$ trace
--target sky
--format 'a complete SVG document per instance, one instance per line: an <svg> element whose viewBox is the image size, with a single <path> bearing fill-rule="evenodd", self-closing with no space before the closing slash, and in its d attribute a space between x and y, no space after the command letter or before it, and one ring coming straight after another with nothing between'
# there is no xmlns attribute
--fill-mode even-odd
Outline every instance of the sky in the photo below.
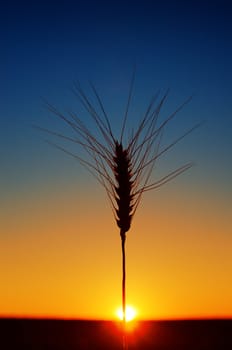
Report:
<svg viewBox="0 0 232 350"><path fill-rule="evenodd" d="M69 133L67 129L45 106L44 99L64 113L74 110L94 134L96 128L72 92L74 82L79 81L90 98L94 101L88 81L94 83L103 101L116 136L120 132L133 70L136 65L135 82L127 126L128 134L138 123L154 93L171 89L160 116L161 120L169 115L191 95L192 99L173 119L164 137L168 143L199 122L203 122L202 126L186 137L158 162L154 170L154 180L188 162L194 162L195 166L165 186L144 194L127 236L127 302L138 309L138 317L144 319L232 317L232 253L231 194L232 108L231 95L232 29L230 1L170 1L160 2L144 0L140 1L19 1L14 1L1 5L0 38L1 42L0 145L0 267L0 316L66 317L108 319L115 317L115 311L121 303L121 257L119 233L103 187L77 161L47 143L51 136L40 132L33 125ZM78 156L83 151L77 146L74 150Z"/></svg>

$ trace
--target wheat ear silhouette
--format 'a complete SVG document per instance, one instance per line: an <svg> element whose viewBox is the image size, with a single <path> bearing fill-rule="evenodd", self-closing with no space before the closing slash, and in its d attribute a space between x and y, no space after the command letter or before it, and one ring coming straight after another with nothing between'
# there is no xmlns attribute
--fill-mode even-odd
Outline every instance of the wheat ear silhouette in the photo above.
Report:
<svg viewBox="0 0 232 350"><path fill-rule="evenodd" d="M81 157L77 154L50 141L48 142L78 160L80 164L87 168L105 189L110 202L117 225L120 230L122 257L122 305L124 332L123 349L127 349L126 334L126 256L125 252L126 234L131 227L131 223L144 192L158 188L192 167L193 163L187 163L154 182L150 181L153 169L157 160L201 124L195 125L165 147L161 145L163 133L166 127L174 118L179 111L190 101L191 97L182 103L177 109L158 125L158 121L161 109L166 100L168 95L168 90L161 98L158 93L153 97L148 105L142 118L135 131L131 131L130 137L125 138L125 131L127 124L128 114L132 96L134 81L134 74L131 82L124 117L123 115L120 136L116 138L112 130L110 120L106 112L102 101L94 85L90 83L91 89L95 97L100 112L97 111L94 105L87 96L81 87L79 83L74 83L73 92L91 117L95 124L96 132L100 135L98 139L76 114L71 112L63 114L52 105L46 102L47 108L55 115L68 125L74 133L74 137L43 128L38 128L52 135L82 147L86 153L87 158Z"/></svg>

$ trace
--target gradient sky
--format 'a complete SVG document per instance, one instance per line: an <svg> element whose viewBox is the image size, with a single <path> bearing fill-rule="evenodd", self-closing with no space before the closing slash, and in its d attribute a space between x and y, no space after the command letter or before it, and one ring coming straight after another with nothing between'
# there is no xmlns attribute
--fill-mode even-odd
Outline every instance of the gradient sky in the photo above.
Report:
<svg viewBox="0 0 232 350"><path fill-rule="evenodd" d="M232 53L231 1L162 1L32 1L11 1L9 5L1 5L0 36L1 40L0 149L1 170L0 175L0 315L106 318L114 317L115 310L121 303L121 262L120 239L104 190L77 162L47 144L44 140L47 136L32 128L33 123L59 131L64 126L44 108L43 97L63 111L74 110L94 132L87 116L71 92L73 81L79 80L89 94L88 80L93 81L103 99L114 129L117 134L125 106L133 67L137 66L135 86L128 126L134 127L155 91L170 88L170 95L160 116L165 117L192 94L194 98L178 115L171 125L167 135L171 140L196 123L204 120L204 125L184 140L159 162L154 172L154 178L189 161L194 161L196 166L159 190L145 194L128 234L127 246L128 302L136 307L141 318L232 317L232 253L231 195L232 107L231 91L232 79L231 69Z"/></svg>

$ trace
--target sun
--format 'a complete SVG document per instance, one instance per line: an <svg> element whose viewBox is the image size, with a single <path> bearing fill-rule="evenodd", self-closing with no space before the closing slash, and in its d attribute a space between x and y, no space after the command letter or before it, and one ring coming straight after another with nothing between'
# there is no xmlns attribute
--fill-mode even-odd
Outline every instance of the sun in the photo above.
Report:
<svg viewBox="0 0 232 350"><path fill-rule="evenodd" d="M137 315L137 311L136 310L133 306L127 305L126 308L126 322L129 322L135 319ZM122 308L118 308L116 311L116 313L117 317L121 320L123 320L123 313Z"/></svg>

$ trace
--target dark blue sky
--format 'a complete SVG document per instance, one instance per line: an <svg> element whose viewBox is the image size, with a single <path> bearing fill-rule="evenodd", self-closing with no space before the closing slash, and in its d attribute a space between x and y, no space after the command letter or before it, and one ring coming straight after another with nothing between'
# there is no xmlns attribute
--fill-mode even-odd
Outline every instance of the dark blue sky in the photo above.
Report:
<svg viewBox="0 0 232 350"><path fill-rule="evenodd" d="M232 127L231 117L232 107L231 96L232 76L231 72L232 52L232 6L230 1L146 1L36 1L30 2L14 1L1 5L0 33L1 37L1 94L0 98L1 178L0 187L4 194L13 193L17 190L40 186L47 181L54 181L57 176L65 176L73 171L73 180L76 174L72 162L66 161L64 156L49 147L31 126L32 123L56 128L56 122L43 107L42 97L46 98L60 109L77 108L75 99L70 91L73 81L79 79L85 87L89 78L95 83L105 103L114 124L118 124L118 116L122 113L134 64L137 66L135 90L134 111L141 111L148 102L151 95L159 89L171 88L166 113L171 111L193 93L194 98L174 125L176 135L201 120L207 121L203 127L192 136L186 147L182 147L183 160L195 160L200 166L196 178L203 183L209 181L214 186L222 187L228 194L231 173Z"/></svg>

